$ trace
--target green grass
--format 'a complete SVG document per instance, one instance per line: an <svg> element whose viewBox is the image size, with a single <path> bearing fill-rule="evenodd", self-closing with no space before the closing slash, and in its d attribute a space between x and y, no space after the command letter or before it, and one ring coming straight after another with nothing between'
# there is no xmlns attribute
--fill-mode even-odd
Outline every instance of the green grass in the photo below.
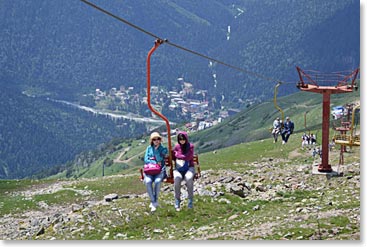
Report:
<svg viewBox="0 0 367 247"><path fill-rule="evenodd" d="M93 197L100 198L107 194L113 193L122 194L141 194L145 192L145 187L141 181L140 181L138 176L118 177L109 177L105 177L94 180L80 180L75 182L72 186L72 188L82 190L88 190L93 191Z"/></svg>
<svg viewBox="0 0 367 247"><path fill-rule="evenodd" d="M21 213L28 210L34 210L39 208L38 202L45 201L49 205L57 204L60 205L65 205L69 203L78 203L82 200L80 196L76 192L68 190L62 190L55 193L50 194L46 194L36 195L29 197L20 193L24 190L31 190L36 188L40 186L45 187L50 184L56 181L54 180L0 180L0 216L8 214L17 213Z"/></svg>
<svg viewBox="0 0 367 247"><path fill-rule="evenodd" d="M273 100L252 106L236 115L230 118L225 119L223 123L212 127L203 131L190 133L190 139L195 143L195 150L200 156L200 160L204 169L213 166L219 167L225 165L234 169L240 169L244 164L260 159L269 158L290 159L300 162L294 157L289 157L291 151L295 149L289 145L282 146L280 142L281 138L279 135L279 143L273 144L269 130L275 117L280 116L280 112L274 107ZM283 109L285 116L290 116L295 125L295 132L290 139L293 145L300 146L301 136L303 132L311 132L317 135L318 143L321 144L322 102L322 96L319 94L299 92L298 93L283 97L278 98L278 105ZM125 174L136 173L138 169L142 166L142 159L147 145L148 137L145 137L145 143L142 143L142 139L128 140L117 145L120 148L117 151L102 157L87 167L75 166L72 178L82 178L101 177L103 169L103 161L108 158L114 161L122 152L121 163L115 163L110 166L104 168L104 175ZM356 101L360 98L360 91L351 93L331 96L331 105L342 105ZM335 133L330 124L330 140ZM59 178L65 177L65 172L52 177ZM234 146L235 150L227 149L228 146ZM331 157L333 164L339 161ZM349 162L347 153L345 155L346 162ZM238 145L245 142L249 146ZM308 161L313 162L309 156ZM171 140L175 143L175 137ZM218 154L212 154L214 150ZM163 145L167 145L166 141Z"/></svg>
<svg viewBox="0 0 367 247"><path fill-rule="evenodd" d="M37 207L36 202L33 200L28 200L21 196L9 196L1 195L0 198L0 216L3 216L7 214L19 213L24 212L28 210L36 209Z"/></svg>
<svg viewBox="0 0 367 247"><path fill-rule="evenodd" d="M27 199L20 195L14 195L13 193L23 190L31 188L33 186L43 185L52 182L50 181L28 180L0 180L0 216L11 213L18 212L23 212L27 210L34 209L37 207L35 201Z"/></svg>
<svg viewBox="0 0 367 247"><path fill-rule="evenodd" d="M273 144L272 139L265 139L267 140L258 141L247 143L235 145L230 147L217 150L214 152L210 152L204 153L199 155L201 166L206 169L211 169L230 168L236 170L236 168L246 168L246 164L259 160L264 159L274 158L283 159L287 159L290 151L295 148L290 145L281 145L281 142ZM291 139L298 138L294 134Z"/></svg>
<svg viewBox="0 0 367 247"><path fill-rule="evenodd" d="M124 148L131 147L120 160L124 160L136 156L128 165L117 163L105 168L105 176L101 177L104 158L116 159L122 149L99 159L89 169L85 168L77 170L77 179L65 180L69 183L56 193L35 195L30 198L24 198L20 192L39 187L46 187L57 180L0 180L0 215L21 213L31 210L40 209L40 201L50 205L60 205L81 204L88 200L101 201L105 195L116 192L119 196L130 194L132 198L121 198L110 203L99 204L90 209L74 212L81 223L77 225L82 229L75 231L65 228L64 232L58 235L52 226L46 229L46 233L33 239L75 239L92 240L99 239L136 240L147 239L158 240L209 239L213 240L256 239L272 240L287 239L295 240L320 239L329 239L332 234L334 239L348 239L359 234L360 222L349 217L342 212L352 212L360 209L360 189L357 183L350 183L356 186L351 188L348 180L359 174L358 170L346 171L344 177L337 177L327 180L325 176L311 175L311 168L314 161L309 150L302 150L300 141L303 130L299 129L291 136L288 144L274 143L267 128L275 113L262 116L263 127L267 136L256 141L239 143L226 148L213 148L217 144L210 145L212 135L208 130L193 135L202 138L202 145L208 145L214 149L207 151L197 149L202 173L210 174L210 182L222 176L224 171L236 172L244 182L249 182L253 193L257 182L261 181L262 185L270 188L279 187L270 200L262 200L260 194L249 194L245 199L228 192L218 197L194 196L194 210L188 210L184 199L181 213L174 210L172 185L165 183L162 189L170 192L160 194L160 207L153 215L148 211L149 200L146 196L146 188L140 180L138 169L141 165L139 154L145 150L146 144L141 144L138 139L129 146L125 143L120 144ZM226 136L242 132L259 108L254 108L248 114L228 122L226 127L218 127L216 139L225 142ZM310 99L303 98L306 104L313 107L307 114L320 143L321 133L318 123L320 108L312 96ZM360 147L354 147L344 154L344 164L360 163ZM302 127L304 108L293 106L286 110L294 113L293 118ZM339 146L329 154L330 163L335 166L339 160ZM215 189L226 192L226 185L222 184ZM90 195L80 195L78 190L90 191ZM299 98L286 98L284 102L291 103ZM338 96L334 102L342 102L346 99ZM261 136L261 132L257 128L252 135ZM75 222L65 222L66 226L74 226ZM295 185L289 182L295 178L299 179ZM269 232L265 235L261 232L264 228ZM290 219L290 213L297 215ZM307 168L298 170L302 166Z"/></svg>
<svg viewBox="0 0 367 247"><path fill-rule="evenodd" d="M227 119L221 124L200 132L192 134L191 138L195 142L197 151L202 153L244 142L250 142L256 140L269 138L270 134L269 130L275 118L281 116L280 112L275 107L273 101L269 101L260 104L254 105ZM311 132L316 133L321 137L322 111L322 94L299 92L288 96L278 98L277 103L284 112L284 117L290 116L295 125L295 133ZM350 93L335 95L331 95L331 106L339 105L343 105L354 102L360 99L360 91L355 91Z"/></svg>
<svg viewBox="0 0 367 247"><path fill-rule="evenodd" d="M44 184L45 183L44 181L40 182L39 180L30 180L26 179L24 180L0 180L0 193L2 194L11 192L17 190L40 184Z"/></svg>
<svg viewBox="0 0 367 247"><path fill-rule="evenodd" d="M344 215L328 217L322 216L322 214L338 210L360 208L359 201L355 199L353 193L349 193L340 185L346 179L342 177L333 180L326 184L324 178L317 176L309 176L309 183L319 183L320 189L316 190L306 190L302 189L291 191L280 191L273 200L251 200L226 193L222 196L217 198L206 196L196 196L194 200L194 210L187 209L185 199L181 212L175 212L173 205L173 194L161 194L160 201L160 207L154 214L150 213L148 208L149 200L143 197L135 198L132 203L131 199L121 199L109 204L100 205L92 210L97 217L92 217L88 214L81 214L85 222L89 222L93 227L82 231L65 233L68 239L78 239L91 240L95 239L124 240L137 240L141 239L162 240L173 239L177 240L190 239L232 240L236 238L236 234L240 235L242 239L254 240L259 239L269 240L292 239L306 240L310 238L327 239L327 233L333 229L339 229L338 239L348 239L348 235L358 231L360 225L352 222ZM93 181L78 181L72 188L77 189L86 189L94 191L98 198L108 193L126 194L129 189L129 193L146 193L143 184L136 184L137 180L133 177L125 178L117 177ZM266 236L256 235L246 232L245 228L259 228L263 225L273 224L277 222L273 227L272 234ZM303 220L289 222L289 211L294 211L298 208L311 208L311 211L303 210L297 213ZM43 236L37 237L37 239L45 239L51 235L61 240L65 235L56 235L50 227ZM337 203L342 197L343 203ZM255 206L259 206L259 210L254 210ZM323 233L318 237L319 229ZM235 219L229 220L234 215Z"/></svg>
<svg viewBox="0 0 367 247"><path fill-rule="evenodd" d="M33 196L35 202L40 202L42 201L51 206L54 205L68 205L72 203L77 204L83 202L84 200L79 193L72 190L70 190L64 189L66 190L61 190L54 193L48 194L35 195L34 198Z"/></svg>
<svg viewBox="0 0 367 247"><path fill-rule="evenodd" d="M285 190L278 190L272 200L264 200L253 198L242 198L229 193L216 198L208 196L194 196L194 210L187 209L185 199L181 212L175 212L173 205L173 192L160 194L160 208L152 215L148 208L149 200L145 197L140 197L116 200L111 203L98 205L89 211L74 212L82 222L89 222L79 231L70 231L66 228L62 235L58 235L51 227L47 228L45 233L33 239L49 239L51 235L57 239L75 239L92 240L97 239L138 240L142 239L165 240L201 239L222 240L245 239L253 240L258 239L278 240L283 239L327 239L332 229L339 229L336 238L341 239L348 239L348 235L357 233L360 227L358 222L351 222L349 218L343 215L322 216L331 212L343 210L352 210L360 207L360 201L355 199L359 194L359 188L346 189L342 186L346 181L345 177L334 178L325 184L325 177L304 174L304 178L307 183L318 185L316 190L303 189ZM7 196L11 192L20 191L51 182L46 180L34 181L27 180L17 181L1 181L1 189L2 205L0 209L1 215L9 213L18 213L39 208L38 203L42 201L50 205L57 205L80 204L87 200L100 200L109 193L115 193L119 195L132 194L142 195L146 194L145 187L139 179L139 175L136 170L131 170L135 173L130 176L110 176L87 179L70 180L71 184L56 193L36 195L26 200L20 196ZM223 169L237 171L243 174L243 179L264 179L261 184L274 186L286 184L288 180L268 180L270 175L262 173L261 169L255 165L273 159L279 159L279 163L274 161L272 173L282 175L284 167L289 167L291 173L298 173L291 166L304 162L307 152L302 152L299 147L288 145L275 144L270 140L241 144L219 150L214 155L211 151L200 155L202 170L211 170L211 176L221 176ZM298 207L303 209L296 214L303 220L297 221L289 221L289 212L295 213ZM264 236L260 233L253 232L271 224L270 234ZM288 160L289 154L297 149L300 156ZM87 190L92 192L90 196L81 196L77 190ZM359 148L355 148L353 153L348 154L352 157ZM71 227L75 222L66 223ZM256 206L260 210L253 210ZM169 187L173 185L164 185Z"/></svg>

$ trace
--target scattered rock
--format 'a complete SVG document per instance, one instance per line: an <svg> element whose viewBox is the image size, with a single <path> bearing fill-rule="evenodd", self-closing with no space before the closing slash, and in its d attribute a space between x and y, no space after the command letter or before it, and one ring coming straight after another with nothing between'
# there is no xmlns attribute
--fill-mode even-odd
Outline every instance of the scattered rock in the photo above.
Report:
<svg viewBox="0 0 367 247"><path fill-rule="evenodd" d="M208 201L225 204L232 204L230 200L222 196L230 193L246 199L238 199L244 200L244 204L260 200L268 201L277 200L287 201L292 205L284 216L273 216L276 225L280 222L284 224L298 222L303 222L310 217L321 217L326 218L337 215L346 215L351 222L360 222L360 208L346 209L330 209L343 202L337 199L328 197L324 190L324 184L318 184L308 178L314 175L297 172L297 166L292 169L273 169L273 163L279 163L279 159L270 159L245 165L254 168L251 172L246 171L242 173L228 169L219 171L202 170L202 177L194 183L195 196L209 196ZM38 210L24 212L20 214L13 214L5 215L0 218L0 239L7 240L14 240L41 239L49 229L62 235L65 231L82 236L84 231L103 231L102 238L119 240L130 239L125 233L116 233L111 230L114 224L113 220L118 220L128 224L133 221L133 214L124 208L119 208L118 204L110 202L118 199L131 200L138 197L147 197L146 193L142 195L131 194L119 195L114 192L105 196L99 201L90 201L89 197L84 202L71 204L66 206L48 204L44 201L38 202ZM264 236L269 236L272 232L273 225L269 222L260 226L248 216L254 213L249 210L239 209L226 219L233 224L241 223L250 232L225 232L229 230L222 226L199 227L200 230L194 228L187 231L186 239L200 239L196 232L202 232L203 239L214 238L230 238L235 239L239 236L255 236L260 239ZM60 180L59 184L52 184L47 187L21 192L11 192L9 196L20 195L31 200L36 195L54 193L60 190L70 189L79 194L81 198L92 193L87 186L82 190L68 188L71 184ZM348 172L354 176L340 178L337 187L342 183L343 189L360 201L360 194L353 191L360 186L360 179L359 164L348 165ZM334 239L341 235L342 229L336 227L329 232L313 233L308 236L300 236L296 233L289 232L283 235L283 239L301 239L305 240L312 239ZM106 221L104 229L96 229L88 222L103 217L103 213L98 210L99 205L107 205L113 217ZM294 203L294 197L282 197L286 193L292 194L296 190L320 191L319 198L306 198ZM154 229L155 236L163 233L170 235L169 239L175 239L174 231L165 229ZM172 185L162 186L162 193L173 193ZM252 207L253 211L261 210L260 204ZM150 217L149 212L141 214L144 217ZM342 230L354 230L349 225ZM351 239L360 239L357 233ZM307 167L304 163L298 167ZM70 240L73 236L64 236ZM328 186L332 185L332 180L330 180ZM50 236L50 239L57 239ZM183 196L187 196L184 191ZM243 218L247 219L244 223ZM147 205L143 204L138 207Z"/></svg>
<svg viewBox="0 0 367 247"><path fill-rule="evenodd" d="M107 202L109 202L113 200L118 199L118 195L115 193L114 193L104 196L104 200Z"/></svg>

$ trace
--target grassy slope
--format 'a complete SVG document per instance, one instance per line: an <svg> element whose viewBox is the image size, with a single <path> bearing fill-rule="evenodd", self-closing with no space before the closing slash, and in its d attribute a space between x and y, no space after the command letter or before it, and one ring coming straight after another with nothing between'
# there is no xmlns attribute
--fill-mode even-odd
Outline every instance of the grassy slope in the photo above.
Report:
<svg viewBox="0 0 367 247"><path fill-rule="evenodd" d="M161 207L153 216L148 213L148 201L146 197L133 197L129 199L123 199L75 212L70 217L82 218L76 227L88 227L81 231L73 231L73 221L63 223L65 227L62 234L55 232L52 227L47 228L44 234L33 238L40 239L48 239L52 237L59 239L215 239L306 239L317 236L317 231L321 229L321 239L359 239L359 221L355 221L345 211L358 213L360 202L357 196L360 192L359 187L350 186L353 177L359 174L348 170L344 177L334 178L326 182L325 176L311 174L309 168L314 161L308 150L302 150L299 145L289 145L273 144L270 138L265 140L240 144L219 150L215 153L209 152L200 155L202 172L205 177L203 181L215 181L227 173L236 174L253 186L260 182L265 186L285 186L290 179L296 179L297 183L307 185L307 189L299 188L279 189L272 200L262 199L261 194L241 198L230 193L224 193L223 197L195 196L195 210L189 212L185 206L179 214L174 211L173 202L172 185L165 185L160 197ZM58 205L65 208L73 204L81 204L85 201L103 200L103 196L113 192L119 195L134 194L145 195L145 187L139 180L139 175L135 168L133 176L110 176L88 179L77 179L63 185L64 190L49 194L34 195L31 200L26 200L20 195L8 196L17 191L28 190L35 191L41 187L46 187L56 182L55 180L35 181L2 181L0 193L1 200L0 215L20 213L37 208L37 203L42 201L50 205ZM345 164L359 162L360 154L358 146L345 156ZM338 161L338 150L331 152L331 158L333 165ZM92 191L90 195L83 195L68 190L68 189ZM262 210L253 210L258 205ZM270 159L275 161L269 166ZM301 208L306 211L297 212ZM217 187L218 191L225 188ZM303 218L301 222L296 217ZM337 228L337 233L331 234ZM91 217L92 213L98 217ZM290 143L295 143L294 138ZM117 210L121 209L121 215Z"/></svg>
<svg viewBox="0 0 367 247"><path fill-rule="evenodd" d="M218 149L235 144L268 138L270 134L269 130L275 118L281 115L275 107L273 101L253 106L229 119L224 121L223 124L215 126L205 131L200 132L192 137L197 142L197 151L204 152ZM319 133L321 138L322 108L322 94L300 92L289 96L278 98L277 103L283 111L285 116L290 116L291 120L295 123L295 132L304 132L308 130ZM337 105L342 105L359 100L359 90L353 93L334 95L331 96L331 107ZM305 125L305 114L306 112L306 126Z"/></svg>
<svg viewBox="0 0 367 247"><path fill-rule="evenodd" d="M281 115L275 107L272 101L253 106L246 110L241 112L219 124L203 131L191 133L190 138L195 144L195 148L196 152L205 157L205 153L215 150L220 150L226 147L241 143L244 143L267 139L271 136L269 130L273 121L276 117ZM322 95L320 94L299 92L285 97L280 97L276 103L282 108L285 116L290 116L295 125L295 133L290 139L296 139L300 144L302 132L310 132L316 134L319 143L321 143L322 103ZM109 155L109 159L116 159L123 151L124 155L119 160L125 164L115 163L109 167L105 167L105 175L120 174L126 174L136 171L136 166L140 167L142 162L141 160L146 147L146 142L141 144L141 140L136 140L131 143L128 149L119 150L114 153ZM74 172L75 177L88 177L101 176L102 172L103 160L107 157L102 157L89 168L78 168L78 171ZM331 96L331 106L342 105L360 100L359 90L353 93L334 95ZM335 134L330 124L330 139ZM56 177L64 177L62 173ZM171 141L175 143L175 138ZM248 159L248 153L245 158ZM127 146L124 142L122 145ZM166 146L168 141L165 141Z"/></svg>
<svg viewBox="0 0 367 247"><path fill-rule="evenodd" d="M65 230L64 235L59 235L49 228L38 239L48 239L53 236L57 239L234 239L308 239L319 234L321 239L359 239L360 223L344 212L359 212L360 204L359 196L360 192L359 186L352 183L354 175L359 177L360 147L355 147L345 154L345 164L357 164L354 169L348 168L344 177L334 178L326 182L325 176L311 175L311 166L315 161L311 156L309 151L300 149L300 138L303 131L304 112L308 110L307 120L311 129L317 132L320 126L321 96L306 98L304 93L279 99L279 105L293 105L283 108L286 115L290 115L296 124L297 132L291 136L289 144L283 145L279 143L273 144L267 129L276 115L271 103L264 103L238 115L224 124L192 135L196 139L200 138L205 143L217 139L222 140L231 139L226 135L235 136L247 131L243 129L236 130L230 125L235 123L240 126L253 121L246 122L246 118L258 120L265 138L256 141L241 143L213 151L199 152L202 172L207 177L201 181L212 181L226 173L238 174L246 181L254 185L260 181L267 186L276 186L285 185L286 181L293 178L302 184L309 184L311 188L285 189L277 191L277 200L263 200L260 196L242 198L226 192L220 200L207 196L195 196L195 210L189 213L185 207L179 215L173 210L172 185L165 185L165 193L161 194L161 210L151 216L147 211L147 198L141 197L118 200L113 203L96 206L92 209L100 217L92 219L81 212L85 221L93 227L80 233ZM105 169L105 177L100 177L103 157L89 170L78 171L85 177L74 180L57 179L39 180L0 180L0 215L4 216L8 214L19 215L26 211L39 210L39 201L55 206L67 207L73 204L81 204L85 201L102 200L108 193L145 195L145 187L139 180L138 166L140 166L140 158L147 144L137 140L128 147L122 159L128 159L133 157L129 168L122 171L115 170L117 163ZM64 189L50 194L40 193L27 199L19 192L27 190L36 191L40 188L45 188L64 181ZM349 103L359 98L359 94L332 96L333 105ZM305 218L300 222L288 216L290 212L295 212L304 207L308 209L299 216ZM339 153L336 149L330 153L330 164L338 164ZM210 133L229 130L233 131L213 138ZM70 190L88 190L92 193L86 196ZM295 104L300 105L299 101L305 102L309 107L292 106ZM117 158L121 150L110 155L111 159ZM123 209L121 217L113 208ZM258 211L252 210L257 204L262 209ZM339 232L331 234L337 228ZM127 174L115 176L110 174ZM257 231L263 227L263 232Z"/></svg>

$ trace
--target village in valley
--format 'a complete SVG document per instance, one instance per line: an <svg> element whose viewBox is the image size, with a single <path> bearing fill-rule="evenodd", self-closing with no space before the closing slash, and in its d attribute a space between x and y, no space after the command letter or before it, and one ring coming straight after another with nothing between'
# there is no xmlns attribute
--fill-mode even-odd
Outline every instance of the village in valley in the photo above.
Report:
<svg viewBox="0 0 367 247"><path fill-rule="evenodd" d="M176 83L169 89L165 89L164 87L154 86L151 87L151 104L156 110L163 113L171 122L184 123L186 128L191 131L202 130L213 126L230 116L239 112L239 109L226 109L213 98L209 98L207 90L195 89L192 83L184 81L184 78L177 78ZM147 94L146 89L140 91L132 86L126 87L122 85L118 88L111 88L107 92L97 88L92 96L94 102L90 105L101 110L105 110L112 111L116 113L133 113L145 117L158 118L155 114L150 111L147 105ZM247 102L248 105L253 102Z"/></svg>

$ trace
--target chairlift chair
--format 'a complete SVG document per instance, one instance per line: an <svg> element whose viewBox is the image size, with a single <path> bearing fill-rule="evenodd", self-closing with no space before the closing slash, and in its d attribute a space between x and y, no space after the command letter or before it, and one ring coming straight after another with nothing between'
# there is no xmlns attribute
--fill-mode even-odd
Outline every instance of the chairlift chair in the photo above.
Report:
<svg viewBox="0 0 367 247"><path fill-rule="evenodd" d="M356 110L360 108L360 106L359 104L355 106L352 111L352 119L350 124L348 128L347 126L345 129L346 130L343 134L335 135L335 144L350 146L360 146L360 137L359 133L357 136L356 132L356 128L355 124L356 124L355 118L355 114ZM349 134L345 133L349 130Z"/></svg>
<svg viewBox="0 0 367 247"><path fill-rule="evenodd" d="M284 122L284 113L283 111L277 103L277 100L278 88L281 84L281 82L278 82L275 87L274 90L274 95L273 100L275 108L281 113L281 119L282 123L281 126L283 126ZM269 127L269 132L272 132L273 128L272 126L270 129Z"/></svg>
<svg viewBox="0 0 367 247"><path fill-rule="evenodd" d="M154 46L149 50L147 57L147 103L150 110L155 114L165 121L167 130L168 148L168 154L165 158L164 163L165 161L165 166L169 169L168 173L168 177L164 180L165 183L169 183L174 184L173 171L175 167L175 162L172 157L173 157L171 139L171 131L170 124L167 118L161 113L152 107L150 100L150 87L150 60L151 56L156 49L162 44L166 41L158 39L154 42ZM199 158L197 154L194 154L195 175L195 179L197 179L201 177L201 173L199 161ZM140 175L141 173L140 179L143 180L144 178L144 173L142 168L140 168Z"/></svg>

